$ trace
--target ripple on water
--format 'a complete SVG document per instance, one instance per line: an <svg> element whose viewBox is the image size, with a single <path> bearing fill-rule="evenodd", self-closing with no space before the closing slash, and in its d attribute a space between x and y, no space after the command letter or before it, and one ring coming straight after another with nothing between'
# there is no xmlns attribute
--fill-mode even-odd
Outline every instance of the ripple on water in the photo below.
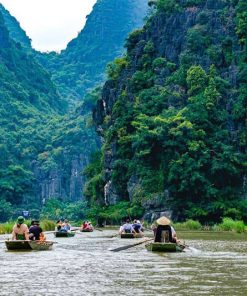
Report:
<svg viewBox="0 0 247 296"><path fill-rule="evenodd" d="M18 253L6 252L3 244L0 244L0 260L1 264L0 275L0 296L21 295L29 296L94 295L123 295L128 296L185 295L236 296L247 295L246 280L247 260L246 249L247 245L246 241L236 243L232 242L192 240L185 242L193 247L188 253L160 254L149 252L142 245L120 252L115 253L108 250L136 242L131 240L96 238L96 233L93 233L94 238L90 238L90 234L84 235L77 235L73 238L57 239L58 244L54 245L54 250L45 252L24 252ZM112 234L112 232L104 231L104 235Z"/></svg>

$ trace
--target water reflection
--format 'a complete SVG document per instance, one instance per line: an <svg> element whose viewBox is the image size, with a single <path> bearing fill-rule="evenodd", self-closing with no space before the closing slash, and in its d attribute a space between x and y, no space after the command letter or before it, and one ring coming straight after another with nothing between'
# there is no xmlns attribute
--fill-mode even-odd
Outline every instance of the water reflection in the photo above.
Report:
<svg viewBox="0 0 247 296"><path fill-rule="evenodd" d="M159 295L209 295L216 296L220 295L229 296L247 295L247 240L237 241L225 241L194 239L185 241L191 246L190 250L184 253L161 254L149 252L141 245L118 253L110 252L109 249L134 243L134 240L122 240L118 238L106 238L105 235L111 235L113 231L106 231L87 234L78 234L73 238L58 238L54 239L52 235L48 237L57 241L53 251L39 252L7 252L4 245L0 243L0 280L0 296L11 295L40 296L83 295L126 295L148 296Z"/></svg>

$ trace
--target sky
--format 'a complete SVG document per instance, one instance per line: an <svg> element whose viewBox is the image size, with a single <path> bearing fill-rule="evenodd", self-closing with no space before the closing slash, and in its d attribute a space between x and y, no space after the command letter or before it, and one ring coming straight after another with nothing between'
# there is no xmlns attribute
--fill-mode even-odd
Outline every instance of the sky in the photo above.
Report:
<svg viewBox="0 0 247 296"><path fill-rule="evenodd" d="M22 28L32 40L32 45L36 50L43 51L59 51L66 48L66 46L71 39L75 38L84 26L86 21L86 17L91 11L93 6L96 2L96 0L0 0L3 5L19 22Z"/></svg>

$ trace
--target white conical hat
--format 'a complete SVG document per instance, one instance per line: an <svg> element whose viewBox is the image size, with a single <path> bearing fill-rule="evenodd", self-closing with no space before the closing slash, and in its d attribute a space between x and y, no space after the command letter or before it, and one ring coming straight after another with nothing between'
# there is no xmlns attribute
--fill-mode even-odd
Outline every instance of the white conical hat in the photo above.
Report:
<svg viewBox="0 0 247 296"><path fill-rule="evenodd" d="M156 221L158 225L170 225L171 222L167 217L163 216L158 219Z"/></svg>

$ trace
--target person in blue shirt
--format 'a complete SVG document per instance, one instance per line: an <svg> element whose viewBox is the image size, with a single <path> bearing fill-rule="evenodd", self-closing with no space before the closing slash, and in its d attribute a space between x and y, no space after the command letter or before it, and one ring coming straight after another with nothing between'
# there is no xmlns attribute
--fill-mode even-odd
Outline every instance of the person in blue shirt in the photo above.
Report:
<svg viewBox="0 0 247 296"><path fill-rule="evenodd" d="M133 227L132 224L131 224L129 219L127 219L125 223L126 224L123 224L120 228L119 232L120 234L125 233L133 233L135 234L136 232Z"/></svg>
<svg viewBox="0 0 247 296"><path fill-rule="evenodd" d="M69 220L65 219L63 224L62 225L61 229L60 230L60 231L64 231L67 232L71 230L71 226L68 221Z"/></svg>
<svg viewBox="0 0 247 296"><path fill-rule="evenodd" d="M142 233L143 227L142 229L142 225L139 220L135 219L133 225L132 225L136 233Z"/></svg>

